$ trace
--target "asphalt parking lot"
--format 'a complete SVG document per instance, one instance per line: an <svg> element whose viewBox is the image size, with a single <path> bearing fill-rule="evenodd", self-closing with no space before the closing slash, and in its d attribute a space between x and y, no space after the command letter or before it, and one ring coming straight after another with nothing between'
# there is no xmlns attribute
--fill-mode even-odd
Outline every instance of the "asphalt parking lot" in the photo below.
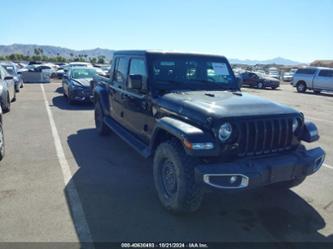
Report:
<svg viewBox="0 0 333 249"><path fill-rule="evenodd" d="M269 90L246 89L242 90L292 106L304 112L307 119L317 123L321 136L319 143L310 146L320 145L327 151L326 163L318 173L310 177L301 185L289 191L284 192L261 190L231 195L208 193L200 211L192 215L174 216L166 212L159 203L153 184L151 161L145 160L116 136L100 137L95 133L92 105L69 106L62 96L61 84L57 81L49 84L26 84L19 96L10 113L4 115L4 127L6 143L6 156L0 164L0 242L37 242L116 241L207 241L211 242L254 241L310 241L333 242L333 147L333 94L299 94L289 85L284 83L279 90Z"/></svg>

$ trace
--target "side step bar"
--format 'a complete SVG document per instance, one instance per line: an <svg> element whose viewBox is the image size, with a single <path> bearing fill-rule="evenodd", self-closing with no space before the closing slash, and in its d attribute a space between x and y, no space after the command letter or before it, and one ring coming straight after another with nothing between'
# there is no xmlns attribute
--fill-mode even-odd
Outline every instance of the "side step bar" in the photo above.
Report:
<svg viewBox="0 0 333 249"><path fill-rule="evenodd" d="M104 123L116 134L133 148L140 154L144 157L147 158L151 156L151 152L150 148L127 130L120 125L110 117L104 117Z"/></svg>

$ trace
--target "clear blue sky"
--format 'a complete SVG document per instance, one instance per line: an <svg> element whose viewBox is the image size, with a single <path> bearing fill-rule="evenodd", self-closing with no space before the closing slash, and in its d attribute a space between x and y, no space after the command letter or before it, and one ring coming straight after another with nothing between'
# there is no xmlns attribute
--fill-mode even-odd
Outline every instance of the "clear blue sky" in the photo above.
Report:
<svg viewBox="0 0 333 249"><path fill-rule="evenodd" d="M0 45L18 43L48 45L54 45L76 49L89 49L98 47L113 49L155 49L205 52L223 54L230 58L251 59L268 59L279 56L303 62L309 62L315 59L333 59L333 0L232 0L198 0L194 1L186 0L117 0L79 0L36 0L22 1L0 1Z"/></svg>

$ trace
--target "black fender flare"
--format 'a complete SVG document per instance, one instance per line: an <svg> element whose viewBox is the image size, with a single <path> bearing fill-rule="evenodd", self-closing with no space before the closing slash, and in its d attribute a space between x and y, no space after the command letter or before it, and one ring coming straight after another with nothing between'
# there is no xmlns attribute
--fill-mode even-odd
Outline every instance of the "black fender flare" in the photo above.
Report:
<svg viewBox="0 0 333 249"><path fill-rule="evenodd" d="M213 135L209 132L207 132L191 124L185 122L181 120L170 117L163 117L157 120L156 119L156 123L150 144L151 151L153 151L156 146L156 142L161 131L162 132L166 132L172 136L178 139L184 144L185 141L191 143L213 143L214 148L209 150L201 150L193 151L195 150L190 150L184 146L186 153L193 156L218 156L220 149L220 147Z"/></svg>
<svg viewBox="0 0 333 249"><path fill-rule="evenodd" d="M104 115L109 115L109 107L110 105L108 96L108 92L105 85L102 85L97 83L96 87L94 88L94 92L93 94L95 103L99 102L100 104Z"/></svg>

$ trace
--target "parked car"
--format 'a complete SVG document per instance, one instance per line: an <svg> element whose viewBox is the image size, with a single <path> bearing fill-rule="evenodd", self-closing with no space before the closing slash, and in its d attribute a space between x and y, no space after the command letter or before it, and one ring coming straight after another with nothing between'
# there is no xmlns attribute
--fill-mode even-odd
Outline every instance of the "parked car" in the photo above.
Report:
<svg viewBox="0 0 333 249"><path fill-rule="evenodd" d="M294 73L290 71L291 72L284 72L282 76L282 80L286 82L291 82L293 78L294 74Z"/></svg>
<svg viewBox="0 0 333 249"><path fill-rule="evenodd" d="M114 53L110 79L101 78L94 89L96 131L101 135L106 135L113 131L145 158L153 157L153 175L156 190L161 203L168 210L174 213L190 212L199 209L206 188L211 188L222 191L243 190L266 186L273 188L286 189L300 184L305 178L318 170L324 162L325 152L319 147L308 150L302 145L301 141L311 142L319 140L318 130L313 123L305 122L303 114L289 107L255 96L241 92L229 63L225 57L184 53L169 53L142 51L119 51Z"/></svg>
<svg viewBox="0 0 333 249"><path fill-rule="evenodd" d="M15 102L16 98L15 83L13 78L14 77L7 73L7 72L0 64L0 105L4 113L5 112L10 112L11 102Z"/></svg>
<svg viewBox="0 0 333 249"><path fill-rule="evenodd" d="M94 68L82 67L72 67L64 77L62 84L63 88L64 97L66 97L69 104L73 104L77 102L87 102L91 101L92 95L92 91L90 82L92 81L96 74L96 70Z"/></svg>
<svg viewBox="0 0 333 249"><path fill-rule="evenodd" d="M3 128L3 116L1 105L0 107L0 161L4 158L5 154L5 144Z"/></svg>
<svg viewBox="0 0 333 249"><path fill-rule="evenodd" d="M255 87L261 89L263 89L269 87L273 89L279 88L280 84L279 80L270 77L264 74L251 72L245 72L240 75L242 85L245 85L251 87Z"/></svg>
<svg viewBox="0 0 333 249"><path fill-rule="evenodd" d="M280 73L277 71L270 71L268 75L270 78L274 78L279 80L280 78Z"/></svg>
<svg viewBox="0 0 333 249"><path fill-rule="evenodd" d="M20 88L23 88L24 84L23 82L21 73L19 73L18 69L15 63L9 62L2 62L1 65L7 72L9 74L13 77L15 85L15 91L18 92L20 91Z"/></svg>
<svg viewBox="0 0 333 249"><path fill-rule="evenodd" d="M324 90L327 91L333 91L333 69L331 68L302 68L297 70L293 78L292 84L296 88L298 92L303 93L307 91L305 90L312 90L317 94Z"/></svg>

